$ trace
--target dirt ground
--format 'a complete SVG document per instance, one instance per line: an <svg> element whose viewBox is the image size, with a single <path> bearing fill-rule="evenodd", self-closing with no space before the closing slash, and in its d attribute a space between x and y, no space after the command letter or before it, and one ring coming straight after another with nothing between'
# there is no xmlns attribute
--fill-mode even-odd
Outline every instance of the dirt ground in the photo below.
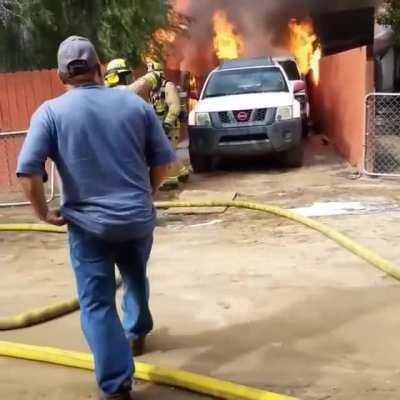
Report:
<svg viewBox="0 0 400 400"><path fill-rule="evenodd" d="M400 284L316 232L282 219L249 211L228 210L225 214L162 217L150 266L152 293L151 301L156 327L149 341L149 351L141 360L163 366L175 367L291 395L305 400L400 399L400 318ZM397 181L359 178L328 147L321 145L318 137L310 143L306 164L301 170L289 171L261 163L226 164L220 171L211 174L194 176L185 188L238 192L238 198L271 203L287 208L308 206L317 201L358 201L392 205L378 211L318 218L395 262L399 261L400 213L396 210L400 199L400 187ZM68 261L65 235L23 233L19 234L0 233L0 316L10 315L75 296L74 282ZM92 373L0 358L0 398L17 400L56 399L62 400L93 399L95 389ZM79 315L75 314L29 329L0 333L0 339L81 351L88 351L79 327ZM195 394L140 383L138 399L198 399ZM33 220L28 208L0 209L0 223Z"/></svg>

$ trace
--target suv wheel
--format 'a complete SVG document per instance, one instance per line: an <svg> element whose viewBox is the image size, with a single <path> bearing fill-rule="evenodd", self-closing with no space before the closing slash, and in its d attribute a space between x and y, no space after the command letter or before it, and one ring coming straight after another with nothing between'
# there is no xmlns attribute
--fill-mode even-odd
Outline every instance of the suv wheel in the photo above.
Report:
<svg viewBox="0 0 400 400"><path fill-rule="evenodd" d="M215 158L211 156L208 156L195 153L192 151L190 151L190 161L194 172L197 173L209 172L213 170L215 166Z"/></svg>
<svg viewBox="0 0 400 400"><path fill-rule="evenodd" d="M306 118L302 120L302 132L303 138L304 138L308 137L309 133L309 126L308 119Z"/></svg>
<svg viewBox="0 0 400 400"><path fill-rule="evenodd" d="M282 163L285 166L291 168L298 168L302 166L303 164L304 149L303 144L300 144L288 150L281 153L280 154L280 159Z"/></svg>

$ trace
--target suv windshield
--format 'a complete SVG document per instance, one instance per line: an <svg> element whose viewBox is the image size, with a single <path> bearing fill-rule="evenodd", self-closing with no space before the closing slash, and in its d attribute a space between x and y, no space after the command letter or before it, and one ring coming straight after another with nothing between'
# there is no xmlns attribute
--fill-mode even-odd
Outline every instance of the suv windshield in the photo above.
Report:
<svg viewBox="0 0 400 400"><path fill-rule="evenodd" d="M290 81L301 80L301 77L298 70L296 62L291 60L287 60L283 61L279 61L279 63L285 71L285 72L287 76Z"/></svg>
<svg viewBox="0 0 400 400"><path fill-rule="evenodd" d="M280 69L275 67L262 67L260 68L256 68L220 71L213 73L204 92L203 98L215 97L253 93L280 92L288 92L289 90L285 79Z"/></svg>

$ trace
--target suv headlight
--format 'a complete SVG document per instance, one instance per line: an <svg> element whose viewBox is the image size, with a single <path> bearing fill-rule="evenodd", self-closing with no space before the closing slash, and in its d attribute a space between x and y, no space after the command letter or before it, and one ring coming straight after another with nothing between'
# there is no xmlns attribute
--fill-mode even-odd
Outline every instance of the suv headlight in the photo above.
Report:
<svg viewBox="0 0 400 400"><path fill-rule="evenodd" d="M211 121L209 113L205 112L198 112L196 113L195 114L195 124L196 126L207 127L211 127Z"/></svg>
<svg viewBox="0 0 400 400"><path fill-rule="evenodd" d="M277 110L276 116L276 120L279 121L289 120L293 118L293 110L292 106L285 106L281 107L278 107Z"/></svg>

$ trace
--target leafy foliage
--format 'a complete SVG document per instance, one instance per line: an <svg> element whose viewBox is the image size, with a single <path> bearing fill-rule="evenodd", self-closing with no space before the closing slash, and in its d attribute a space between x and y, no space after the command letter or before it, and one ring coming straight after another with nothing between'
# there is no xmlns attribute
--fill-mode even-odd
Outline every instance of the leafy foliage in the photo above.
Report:
<svg viewBox="0 0 400 400"><path fill-rule="evenodd" d="M396 47L400 48L400 0L384 0L384 12L378 17L378 22L383 25L392 27L395 37L395 43Z"/></svg>
<svg viewBox="0 0 400 400"><path fill-rule="evenodd" d="M143 57L150 48L161 47L154 40L154 34L158 29L162 29L174 31L184 29L184 18L174 13L169 4L168 0L65 0L61 1L47 0L0 0L0 69L9 71L25 69L51 68L56 66L56 54L59 43L68 36L74 34L88 37L97 47L101 60L105 62L115 57L126 57L133 66L140 63Z"/></svg>

